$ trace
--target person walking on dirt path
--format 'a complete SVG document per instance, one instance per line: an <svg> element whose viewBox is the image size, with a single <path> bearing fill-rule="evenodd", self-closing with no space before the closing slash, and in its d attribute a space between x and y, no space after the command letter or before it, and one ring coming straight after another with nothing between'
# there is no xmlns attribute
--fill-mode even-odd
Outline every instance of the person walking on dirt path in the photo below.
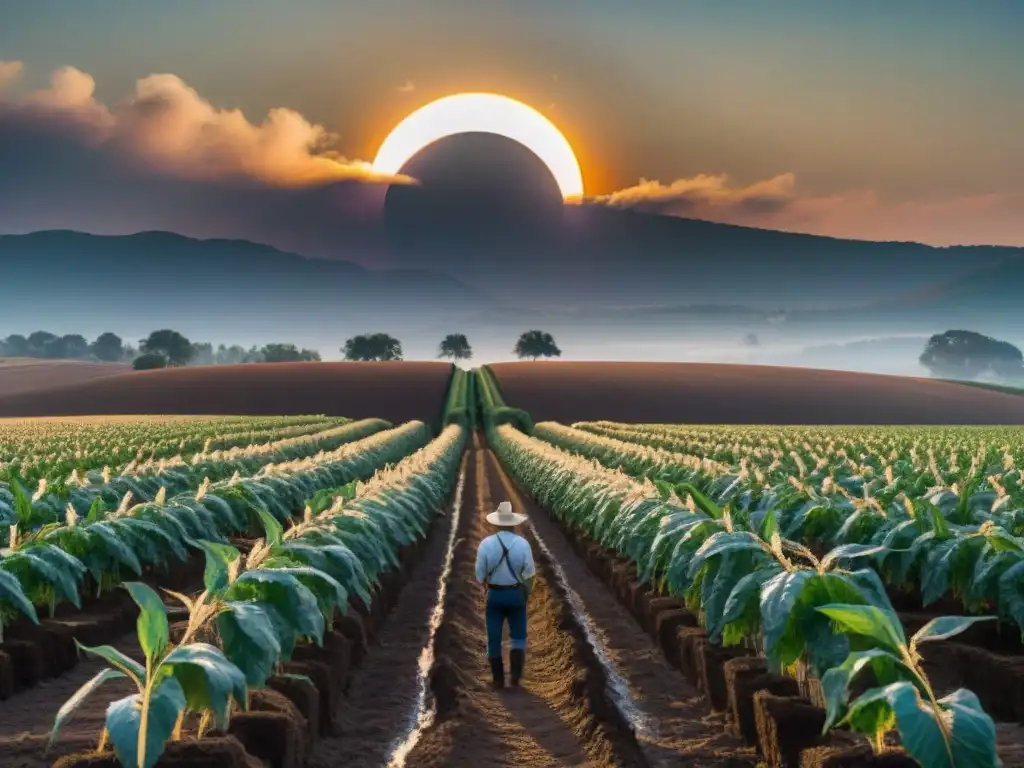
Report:
<svg viewBox="0 0 1024 768"><path fill-rule="evenodd" d="M524 669L527 631L527 602L536 572L532 551L529 542L515 532L515 527L528 520L527 515L514 512L510 502L502 501L496 510L487 516L487 522L499 528L496 533L483 539L479 545L476 564L476 579L487 586L487 599L485 612L488 656L491 668L493 686L503 689L505 680L502 646L503 624L508 621L510 640L510 681L512 686L518 686Z"/></svg>

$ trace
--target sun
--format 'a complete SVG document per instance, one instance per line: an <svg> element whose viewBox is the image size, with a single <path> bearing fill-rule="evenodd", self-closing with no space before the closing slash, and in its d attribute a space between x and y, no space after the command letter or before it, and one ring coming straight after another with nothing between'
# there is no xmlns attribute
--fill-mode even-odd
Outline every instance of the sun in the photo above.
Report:
<svg viewBox="0 0 1024 768"><path fill-rule="evenodd" d="M373 162L373 169L383 174L398 174L405 163L423 148L445 137L461 133L478 132L496 134L520 143L539 157L552 173L564 199L581 199L584 189L580 167L572 147L556 126L538 111L509 97L484 93L464 93L441 98L416 110L399 123L382 143Z"/></svg>

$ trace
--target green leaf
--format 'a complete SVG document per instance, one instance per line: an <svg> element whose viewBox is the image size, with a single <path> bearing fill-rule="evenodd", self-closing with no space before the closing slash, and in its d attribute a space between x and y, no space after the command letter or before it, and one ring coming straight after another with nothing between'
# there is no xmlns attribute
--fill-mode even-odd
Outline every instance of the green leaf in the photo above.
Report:
<svg viewBox="0 0 1024 768"><path fill-rule="evenodd" d="M75 711L86 699L92 693L108 680L126 678L125 674L115 669L108 668L100 671L83 685L62 705L57 714L49 738L49 745L53 744L57 739L61 729L72 717Z"/></svg>
<svg viewBox="0 0 1024 768"><path fill-rule="evenodd" d="M841 665L828 670L821 678L822 691L826 705L827 716L822 732L823 734L832 728L845 712L849 686L860 673L868 667L874 670L877 685L885 685L901 680L914 681L915 674L897 657L884 649L868 649L870 650L852 652Z"/></svg>
<svg viewBox="0 0 1024 768"><path fill-rule="evenodd" d="M658 491L660 497L663 501L668 500L673 490L673 488L671 484L663 480L657 478L653 480L654 484Z"/></svg>
<svg viewBox="0 0 1024 768"><path fill-rule="evenodd" d="M709 634L712 640L716 639L724 630L726 626L738 620L746 614L752 606L756 609L759 603L761 587L768 581L776 576L781 569L777 566L770 565L765 567L758 568L745 575L733 585L725 604L722 615L719 621L713 628L709 626Z"/></svg>
<svg viewBox="0 0 1024 768"><path fill-rule="evenodd" d="M204 586L211 595L217 595L228 586L229 582L231 564L240 557L239 551L229 544L201 540L193 543L205 552Z"/></svg>
<svg viewBox="0 0 1024 768"><path fill-rule="evenodd" d="M287 573L271 570L260 569L243 573L225 592L225 600L258 600L270 604L298 635L312 637L322 642L324 627L324 620L315 595L295 577Z"/></svg>
<svg viewBox="0 0 1024 768"><path fill-rule="evenodd" d="M133 680L137 686L141 690L145 684L146 678L146 671L145 667L112 646L106 645L91 647L82 645L76 640L76 644L81 651L104 660Z"/></svg>
<svg viewBox="0 0 1024 768"><path fill-rule="evenodd" d="M812 570L799 570L794 572L783 571L771 579L762 587L760 595L761 622L766 651L776 664L780 663L779 649L780 643L787 629L793 609L802 590L817 574Z"/></svg>
<svg viewBox="0 0 1024 768"><path fill-rule="evenodd" d="M98 496L93 499L86 516L87 522L96 522L101 520L104 518L106 510L105 504L102 497Z"/></svg>
<svg viewBox="0 0 1024 768"><path fill-rule="evenodd" d="M246 682L242 671L227 659L220 649L205 643L194 643L171 650L160 669L169 669L180 684L189 709L195 712L210 710L215 714L219 728L226 727L230 701L232 697L241 705L246 701Z"/></svg>
<svg viewBox="0 0 1024 768"><path fill-rule="evenodd" d="M110 739L118 758L126 768L154 768L173 732L179 713L186 707L186 699L179 683L174 677L166 677L152 694L147 717L147 725L144 744L144 760L140 760L138 747L142 708L142 694L135 694L113 702L107 709L106 724Z"/></svg>
<svg viewBox="0 0 1024 768"><path fill-rule="evenodd" d="M263 687L282 653L281 642L276 631L273 617L268 612L268 607L258 603L228 602L226 611L217 616L218 631L226 657L242 670L248 687Z"/></svg>
<svg viewBox="0 0 1024 768"><path fill-rule="evenodd" d="M1000 764L996 749L996 730L992 718L983 711L979 700L975 694L965 689L958 689L938 702L946 711L952 731L952 747L954 764L959 768L963 766L977 766L981 768L994 768Z"/></svg>
<svg viewBox="0 0 1024 768"><path fill-rule="evenodd" d="M262 506L257 505L253 505L253 508L259 517L264 529L265 543L271 547L279 545L283 538L283 528L271 512Z"/></svg>
<svg viewBox="0 0 1024 768"><path fill-rule="evenodd" d="M773 508L768 510L763 519L759 528L759 536L765 541L770 541L774 533L779 532L779 527L776 510Z"/></svg>
<svg viewBox="0 0 1024 768"><path fill-rule="evenodd" d="M937 538L942 539L946 539L952 536L949 524L938 508L933 504L926 502L926 508L927 518Z"/></svg>
<svg viewBox="0 0 1024 768"><path fill-rule="evenodd" d="M153 661L158 660L167 648L169 631L166 608L158 594L143 582L127 582L123 584L141 610L137 622L137 629L140 645L148 660Z"/></svg>
<svg viewBox="0 0 1024 768"><path fill-rule="evenodd" d="M884 648L897 655L901 655L906 642L902 627L895 624L887 613L873 605L832 604L818 607L818 611L826 615L840 626L844 631L872 638Z"/></svg>
<svg viewBox="0 0 1024 768"><path fill-rule="evenodd" d="M316 568L303 566L293 567L286 567L273 569L293 576L316 596L322 614L326 617L333 617L334 607L347 605L348 599L348 593L344 586L326 572Z"/></svg>
<svg viewBox="0 0 1024 768"><path fill-rule="evenodd" d="M38 624L39 620L35 609L31 602L26 596L19 581L13 574L0 569L0 605L8 605L30 619L33 623Z"/></svg>
<svg viewBox="0 0 1024 768"><path fill-rule="evenodd" d="M135 552L120 539L108 523L100 522L85 527L89 534L102 540L106 553L129 568L137 575L141 574L142 566Z"/></svg>
<svg viewBox="0 0 1024 768"><path fill-rule="evenodd" d="M696 552L690 563L687 574L688 578L692 580L707 560L725 553L733 553L746 550L763 551L766 544L754 534L746 531L716 533L707 539Z"/></svg>
<svg viewBox="0 0 1024 768"><path fill-rule="evenodd" d="M908 682L899 682L867 691L852 704L845 720L853 729L863 733L874 733L880 730L894 719L905 750L922 765L931 768L953 768L947 746L935 711L923 702L916 688ZM964 763L962 768L981 768L985 764Z"/></svg>
<svg viewBox="0 0 1024 768"><path fill-rule="evenodd" d="M998 617L992 616L969 617L959 616L952 616L948 617L939 617L930 621L919 630L912 638L912 643L917 644L928 641L941 640L954 636L964 631L974 624L979 622L994 620Z"/></svg>
<svg viewBox="0 0 1024 768"><path fill-rule="evenodd" d="M712 518L719 520L723 517L722 509L713 502L693 485L688 482L679 486L677 493L684 500L687 494L691 496L697 508Z"/></svg>

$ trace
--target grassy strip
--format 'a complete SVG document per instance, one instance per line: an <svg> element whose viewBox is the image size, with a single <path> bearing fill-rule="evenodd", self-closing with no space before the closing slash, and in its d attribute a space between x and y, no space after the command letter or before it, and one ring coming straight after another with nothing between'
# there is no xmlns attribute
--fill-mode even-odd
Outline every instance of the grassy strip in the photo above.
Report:
<svg viewBox="0 0 1024 768"><path fill-rule="evenodd" d="M529 413L524 410L508 406L503 398L496 378L490 367L486 365L476 369L473 373L476 379L476 386L480 408L485 428L489 430L504 424L511 424L521 431L527 434L532 434L533 428L533 420Z"/></svg>

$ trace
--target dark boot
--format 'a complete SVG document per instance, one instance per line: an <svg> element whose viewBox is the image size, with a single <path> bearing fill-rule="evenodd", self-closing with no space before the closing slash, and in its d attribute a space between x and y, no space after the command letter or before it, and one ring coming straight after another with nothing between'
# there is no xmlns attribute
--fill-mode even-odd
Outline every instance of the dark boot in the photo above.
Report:
<svg viewBox="0 0 1024 768"><path fill-rule="evenodd" d="M510 672L511 676L510 681L512 686L518 686L522 677L525 661L525 650L512 649L510 652Z"/></svg>
<svg viewBox="0 0 1024 768"><path fill-rule="evenodd" d="M504 687L504 666L502 656L497 657L491 657L489 658L492 674L492 683L494 687L499 689Z"/></svg>

